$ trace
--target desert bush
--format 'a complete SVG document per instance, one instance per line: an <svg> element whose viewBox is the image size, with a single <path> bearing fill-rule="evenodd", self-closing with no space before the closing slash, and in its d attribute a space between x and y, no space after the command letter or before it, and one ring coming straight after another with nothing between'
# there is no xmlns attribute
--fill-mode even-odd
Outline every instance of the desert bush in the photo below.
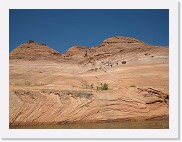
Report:
<svg viewBox="0 0 182 142"><path fill-rule="evenodd" d="M135 85L131 85L130 87L137 87Z"/></svg>
<svg viewBox="0 0 182 142"><path fill-rule="evenodd" d="M82 83L82 87L85 89L94 89L94 84L90 84L86 81L82 80L81 83Z"/></svg>
<svg viewBox="0 0 182 142"><path fill-rule="evenodd" d="M108 84L106 83L104 83L101 87L97 86L97 90L108 90L109 88Z"/></svg>
<svg viewBox="0 0 182 142"><path fill-rule="evenodd" d="M108 84L104 83L102 87L100 88L103 90L108 90Z"/></svg>

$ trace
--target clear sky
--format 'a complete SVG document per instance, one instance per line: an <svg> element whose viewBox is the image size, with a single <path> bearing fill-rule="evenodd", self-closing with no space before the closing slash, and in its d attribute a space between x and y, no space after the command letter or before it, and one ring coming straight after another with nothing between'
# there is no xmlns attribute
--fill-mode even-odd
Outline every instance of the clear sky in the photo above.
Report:
<svg viewBox="0 0 182 142"><path fill-rule="evenodd" d="M74 45L78 45L90 47L99 45L103 40L109 37L114 36L128 36L136 38L153 45L169 46L169 11L164 9L158 10L150 10L146 9L142 10L112 10L87 10L89 9L76 10L25 10L12 9L9 13L10 23L10 31L9 35L10 39L10 51L11 51L20 44L28 42L29 40L33 40L40 43L44 43L48 46L62 53L63 53L69 48Z"/></svg>

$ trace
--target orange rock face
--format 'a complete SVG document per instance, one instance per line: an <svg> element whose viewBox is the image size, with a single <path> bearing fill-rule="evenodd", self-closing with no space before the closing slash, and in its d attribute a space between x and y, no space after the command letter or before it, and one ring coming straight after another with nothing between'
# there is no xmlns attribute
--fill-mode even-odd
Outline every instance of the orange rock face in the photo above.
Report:
<svg viewBox="0 0 182 142"><path fill-rule="evenodd" d="M66 53L62 54L48 47L44 44L40 44L33 41L20 45L10 53L10 118L9 122L11 126L15 125L44 124L55 124L81 122L91 122L123 120L145 120L169 115L168 103L169 99L169 74L168 47L154 46L145 43L137 39L129 37L116 36L104 40L100 45L90 48L79 46L72 46Z"/></svg>

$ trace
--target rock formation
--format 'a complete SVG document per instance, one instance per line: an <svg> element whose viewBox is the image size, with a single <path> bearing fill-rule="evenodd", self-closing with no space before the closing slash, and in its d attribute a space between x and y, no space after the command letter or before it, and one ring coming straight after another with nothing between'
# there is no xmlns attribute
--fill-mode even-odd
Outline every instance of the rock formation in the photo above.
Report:
<svg viewBox="0 0 182 142"><path fill-rule="evenodd" d="M10 115L9 120L10 126L20 125L47 124L78 123L87 122L113 121L128 120L145 120L169 115L168 103L169 99L169 94L168 90L169 82L168 74L169 70L168 53L168 48L160 46L153 46L145 43L137 39L129 37L116 36L104 40L100 45L90 48L79 46L72 46L66 53L62 54L48 47L44 44L40 44L33 41L23 44L14 49L10 54ZM109 88L103 89L103 84L107 84Z"/></svg>
<svg viewBox="0 0 182 142"><path fill-rule="evenodd" d="M46 46L46 44L40 44L32 40L31 40L29 41L28 42L28 43L23 44L14 49L10 54L10 59L19 59L30 60L45 59L49 60L47 59L55 60L56 58L60 58L61 55L62 54Z"/></svg>

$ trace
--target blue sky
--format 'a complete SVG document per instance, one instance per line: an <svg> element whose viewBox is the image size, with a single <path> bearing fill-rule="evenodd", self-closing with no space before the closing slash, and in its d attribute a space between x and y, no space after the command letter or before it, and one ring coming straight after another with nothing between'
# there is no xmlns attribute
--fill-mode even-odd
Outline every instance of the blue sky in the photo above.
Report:
<svg viewBox="0 0 182 142"><path fill-rule="evenodd" d="M127 36L134 37L143 41L150 44L154 45L169 46L169 11L166 9L157 9L150 10L146 9L136 10L131 9L129 10L125 9L121 10L117 9L107 10L90 10L86 9L78 10L40 10L26 10L11 9L9 12L10 23L9 26L10 30L9 34L10 40L10 52L19 45L28 41L33 40L40 43L44 43L48 46L62 53L63 53L73 45L78 45L90 47L99 45L103 40L109 37L114 36Z"/></svg>

